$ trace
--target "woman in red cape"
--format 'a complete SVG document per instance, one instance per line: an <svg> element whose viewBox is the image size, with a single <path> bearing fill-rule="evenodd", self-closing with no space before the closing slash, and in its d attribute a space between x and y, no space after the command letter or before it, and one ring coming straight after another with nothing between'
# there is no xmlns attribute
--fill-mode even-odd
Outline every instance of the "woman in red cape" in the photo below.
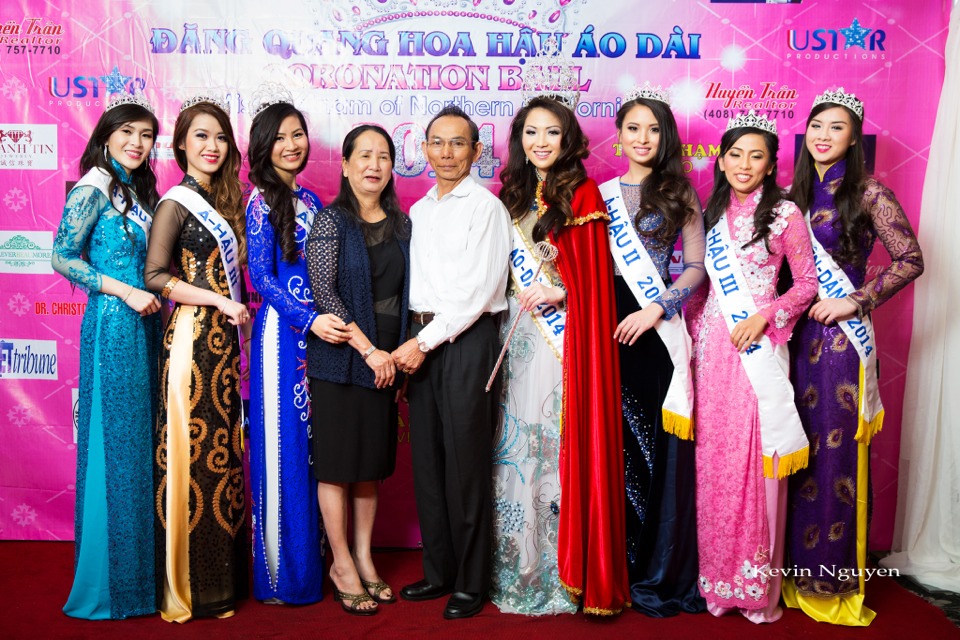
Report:
<svg viewBox="0 0 960 640"><path fill-rule="evenodd" d="M522 290L520 302L527 311L544 304L565 303L567 315L563 341L563 391L559 462L560 496L557 546L559 579L572 599L581 601L585 613L613 616L629 604L625 547L624 488L618 351L613 336L617 325L611 261L606 228L607 211L595 181L587 177L582 160L588 156L587 141L572 111L558 100L538 96L517 113L511 126L508 163L501 175L503 187L499 196L516 221L535 209L538 219L532 231L533 241L548 240L560 250L554 264L564 286L551 288L536 283Z"/></svg>

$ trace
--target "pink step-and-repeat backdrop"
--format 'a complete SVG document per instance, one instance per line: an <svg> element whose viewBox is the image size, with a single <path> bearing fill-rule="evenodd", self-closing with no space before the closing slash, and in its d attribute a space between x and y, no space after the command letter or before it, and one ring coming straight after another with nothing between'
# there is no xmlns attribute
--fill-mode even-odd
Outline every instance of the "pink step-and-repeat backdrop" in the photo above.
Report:
<svg viewBox="0 0 960 640"><path fill-rule="evenodd" d="M87 298L50 269L51 248L68 188L78 177L78 157L110 94L142 89L155 104L162 125L155 156L162 191L180 180L170 140L180 101L202 89L226 96L243 152L250 123L247 101L261 81L284 81L309 119L313 152L301 181L328 202L337 190L340 142L350 127L362 122L377 122L392 133L399 149L396 182L405 207L417 200L433 182L419 146L429 117L452 100L478 121L486 150L473 172L495 190L505 157L508 125L519 104L523 67L552 34L578 67L583 93L576 111L592 143L588 172L600 183L624 171L612 118L625 91L647 79L670 89L683 140L685 169L703 198L709 191L719 140L728 119L751 107L776 120L781 134L780 183L790 183L795 145L815 94L843 85L865 101L869 156L876 176L894 190L915 227L944 66L950 0L871 3L842 0L805 0L789 3L682 1L638 3L634 0L292 0L248 1L5 0L0 15L0 468L0 539L66 540L73 536L79 326ZM912 291L908 289L876 314L882 364L881 390L887 411L886 427L872 447L874 502L871 547L889 549L894 519L903 387L912 318ZM419 539L410 478L409 429L401 424L398 469L384 488L376 535L380 545L415 546ZM879 247L871 267L874 271L888 259Z"/></svg>

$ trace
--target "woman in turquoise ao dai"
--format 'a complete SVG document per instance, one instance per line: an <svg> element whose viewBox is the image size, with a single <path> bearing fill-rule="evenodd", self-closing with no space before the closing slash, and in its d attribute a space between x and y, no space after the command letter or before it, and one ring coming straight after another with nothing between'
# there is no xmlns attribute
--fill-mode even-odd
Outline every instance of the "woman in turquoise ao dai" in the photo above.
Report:
<svg viewBox="0 0 960 640"><path fill-rule="evenodd" d="M118 619L155 612L152 437L157 400L157 363L160 335L159 303L157 297L144 289L144 264L153 208L158 200L156 178L148 160L158 129L157 119L143 101L124 96L109 105L95 127L79 164L83 177L69 193L53 248L52 263L55 270L89 295L81 327L75 534L75 578L64 612L71 617L90 619Z"/></svg>

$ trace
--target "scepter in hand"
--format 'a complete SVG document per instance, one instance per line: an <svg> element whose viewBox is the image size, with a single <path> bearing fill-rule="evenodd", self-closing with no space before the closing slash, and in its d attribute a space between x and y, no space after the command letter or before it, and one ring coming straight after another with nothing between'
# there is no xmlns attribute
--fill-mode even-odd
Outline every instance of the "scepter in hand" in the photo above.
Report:
<svg viewBox="0 0 960 640"><path fill-rule="evenodd" d="M537 280L544 264L552 262L557 258L559 248L545 241L535 243L534 252L539 259L539 263L531 281L531 283ZM507 335L497 361L484 390L489 393L506 353L509 348L510 341L516 329L522 313L518 313L515 318Z"/></svg>

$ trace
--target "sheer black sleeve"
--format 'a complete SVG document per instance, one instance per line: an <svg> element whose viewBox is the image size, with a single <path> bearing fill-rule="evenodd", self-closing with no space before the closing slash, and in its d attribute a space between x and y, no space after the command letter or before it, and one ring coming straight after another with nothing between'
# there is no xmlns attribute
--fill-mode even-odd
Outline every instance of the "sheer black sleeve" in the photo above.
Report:
<svg viewBox="0 0 960 640"><path fill-rule="evenodd" d="M171 271L172 260L179 240L183 224L189 212L185 207L172 200L165 200L157 208L151 229L148 249L145 264L144 280L147 288L153 291L161 291L174 275Z"/></svg>
<svg viewBox="0 0 960 640"><path fill-rule="evenodd" d="M325 209L317 215L307 240L305 252L308 273L314 296L314 308L318 314L332 313L339 317L347 325L355 320L337 293L338 263L340 252L344 250L345 236L344 222L341 213L334 209Z"/></svg>

